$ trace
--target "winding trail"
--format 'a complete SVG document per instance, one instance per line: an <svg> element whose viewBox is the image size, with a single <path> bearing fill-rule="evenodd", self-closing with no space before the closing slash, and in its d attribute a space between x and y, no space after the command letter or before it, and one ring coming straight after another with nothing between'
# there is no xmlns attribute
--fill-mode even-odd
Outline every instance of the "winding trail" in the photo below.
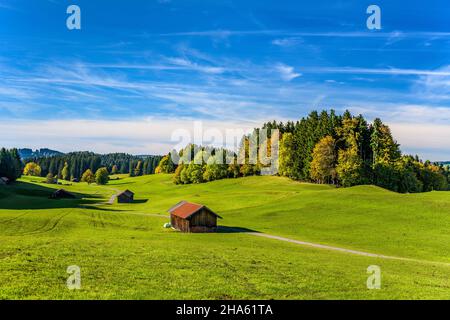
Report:
<svg viewBox="0 0 450 320"><path fill-rule="evenodd" d="M303 246L313 247L314 248L327 250L340 252L362 256L376 258L393 260L411 262L431 264L438 265L450 266L450 263L435 261L417 259L377 254L361 251L355 250L332 246L309 242L302 241L264 233L256 232L243 232L236 228L236 232L269 239L287 242ZM170 218L166 215L156 214L131 213L132 214L163 218Z"/></svg>
<svg viewBox="0 0 450 320"><path fill-rule="evenodd" d="M450 263L441 262L409 258L400 257L369 253L361 251L354 250L331 246L314 243L301 241L263 233L253 232L244 232L247 234L276 240L283 241L300 245L305 246L322 249L347 253L363 256L377 258L403 261L424 263L433 264L437 264L441 265L450 266Z"/></svg>

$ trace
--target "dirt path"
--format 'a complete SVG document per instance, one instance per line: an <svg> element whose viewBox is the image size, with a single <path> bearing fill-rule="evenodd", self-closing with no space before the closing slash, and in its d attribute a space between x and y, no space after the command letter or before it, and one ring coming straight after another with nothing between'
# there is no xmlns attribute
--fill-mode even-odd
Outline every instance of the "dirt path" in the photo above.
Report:
<svg viewBox="0 0 450 320"><path fill-rule="evenodd" d="M384 259L413 262L440 265L450 266L450 263L441 262L425 260L392 256L370 253L367 252L349 249L331 246L308 242L272 235L263 233L255 232L241 232L237 228L236 231L242 233L246 234L275 240L287 242L299 245L311 247L315 248L346 253L362 256ZM135 213L128 213L131 214L147 216L163 218L167 219L169 216L168 215Z"/></svg>
<svg viewBox="0 0 450 320"><path fill-rule="evenodd" d="M308 246L310 247L328 250L348 253L362 256L378 258L385 259L405 261L414 262L443 265L450 266L450 263L432 261L409 258L400 257L369 253L367 252L359 251L337 247L308 242L301 241L268 234L253 232L246 232L246 234L261 237L292 243L304 246Z"/></svg>

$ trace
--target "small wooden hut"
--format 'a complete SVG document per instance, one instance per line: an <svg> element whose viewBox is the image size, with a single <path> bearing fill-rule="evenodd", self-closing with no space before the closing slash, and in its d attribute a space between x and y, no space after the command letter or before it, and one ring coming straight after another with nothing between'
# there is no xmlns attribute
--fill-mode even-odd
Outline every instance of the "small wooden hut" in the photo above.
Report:
<svg viewBox="0 0 450 320"><path fill-rule="evenodd" d="M134 200L134 194L133 192L129 190L125 190L125 191L118 193L116 196L118 203L132 203Z"/></svg>
<svg viewBox="0 0 450 320"><path fill-rule="evenodd" d="M49 197L52 199L64 199L62 198L69 199L73 199L77 197L73 194L63 189L60 189L56 191Z"/></svg>
<svg viewBox="0 0 450 320"><path fill-rule="evenodd" d="M171 224L173 228L183 232L201 233L214 232L217 230L217 218L223 219L220 216L207 207L203 205L182 201L177 204L168 210L170 214Z"/></svg>

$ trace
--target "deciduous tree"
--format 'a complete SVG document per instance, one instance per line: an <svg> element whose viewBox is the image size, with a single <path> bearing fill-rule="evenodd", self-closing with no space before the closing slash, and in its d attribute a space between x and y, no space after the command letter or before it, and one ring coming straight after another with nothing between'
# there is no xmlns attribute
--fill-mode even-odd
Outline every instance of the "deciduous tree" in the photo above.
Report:
<svg viewBox="0 0 450 320"><path fill-rule="evenodd" d="M336 161L335 140L330 136L326 136L319 141L316 145L313 151L311 166L311 179L319 183L335 183L336 177Z"/></svg>
<svg viewBox="0 0 450 320"><path fill-rule="evenodd" d="M91 170L89 169L87 169L83 174L81 178L81 181L90 184L94 183L96 181L95 176Z"/></svg>
<svg viewBox="0 0 450 320"><path fill-rule="evenodd" d="M99 185L105 185L108 183L109 179L109 173L107 169L108 168L103 167L98 169L95 174L95 182Z"/></svg>
<svg viewBox="0 0 450 320"><path fill-rule="evenodd" d="M41 167L37 164L34 162L30 162L26 164L24 170L23 169L23 174L27 176L35 176L40 177L41 175Z"/></svg>

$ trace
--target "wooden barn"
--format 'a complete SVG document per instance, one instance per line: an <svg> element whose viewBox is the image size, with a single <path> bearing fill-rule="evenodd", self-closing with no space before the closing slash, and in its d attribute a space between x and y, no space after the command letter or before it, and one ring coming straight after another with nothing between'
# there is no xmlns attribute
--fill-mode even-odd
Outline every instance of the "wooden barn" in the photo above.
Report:
<svg viewBox="0 0 450 320"><path fill-rule="evenodd" d="M49 197L52 199L64 199L62 198L71 199L76 198L76 196L69 192L63 189L60 189L56 191Z"/></svg>
<svg viewBox="0 0 450 320"><path fill-rule="evenodd" d="M129 190L125 190L125 191L118 193L116 196L118 203L132 203L134 200L134 194L133 192Z"/></svg>
<svg viewBox="0 0 450 320"><path fill-rule="evenodd" d="M177 204L168 210L170 214L171 224L173 228L183 232L201 233L206 232L215 232L217 229L217 218L223 219L207 207L203 205L182 201Z"/></svg>

